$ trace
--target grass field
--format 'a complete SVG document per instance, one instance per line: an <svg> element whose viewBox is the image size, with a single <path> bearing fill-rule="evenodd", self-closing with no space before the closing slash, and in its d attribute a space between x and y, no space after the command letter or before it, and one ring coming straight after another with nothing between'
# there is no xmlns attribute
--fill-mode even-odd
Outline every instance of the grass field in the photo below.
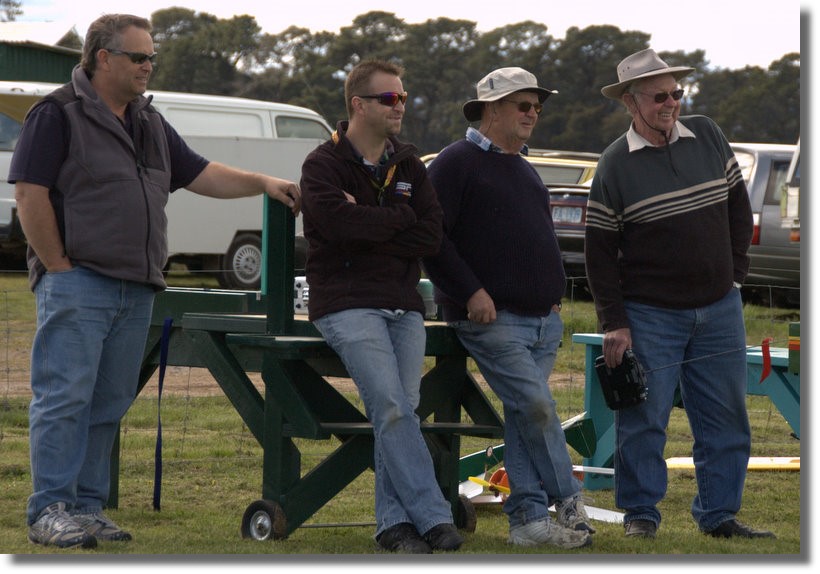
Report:
<svg viewBox="0 0 820 574"><path fill-rule="evenodd" d="M380 556L373 541L373 476L367 471L285 540L262 542L241 539L239 530L244 509L261 495L261 448L215 383L211 393L191 392L192 368L175 370L176 381L162 397L162 416L164 447L163 507L159 513L151 509L158 398L149 385L123 420L119 508L109 511L112 518L135 534L132 543L104 543L95 551L70 551L71 556L109 556L244 555L251 560L299 555L307 558L341 554L368 561ZM565 558L637 563L645 559L668 560L669 555L706 559L731 554L733 561L759 562L766 555L778 555L777 564L800 564L808 550L801 542L808 523L801 508L801 472L750 471L739 520L775 531L777 540L718 540L699 534L688 510L695 492L694 474L687 470L670 470L668 495L662 503L663 522L656 541L625 539L621 525L598 522L593 547L568 553ZM17 555L16 563L29 564L23 555L64 554L68 552L31 545L26 541L25 504L31 488L28 460L27 397L10 391L15 383L27 379L26 363L33 323L33 302L23 277L0 275L0 359L6 366L0 377L0 552ZM552 387L563 419L583 411L583 348L570 340L573 333L597 331L591 302L573 299L564 304L565 337ZM475 532L467 533L464 548L446 561L484 561L482 555L507 555L506 561L537 560L538 554L562 554L556 548L525 549L506 545L507 523L499 504L477 506L478 524ZM801 456L800 442L791 436L787 423L767 398L749 396L748 405L753 431L753 456ZM789 321L800 321L799 310L746 306L748 344L752 345L772 336L774 346L785 346ZM675 408L668 432L667 456L691 456L691 437L683 411ZM301 441L305 472L332 450L333 441ZM614 510L612 490L585 491L588 504ZM492 446L486 439L464 439L463 455ZM570 450L577 463L581 456Z"/></svg>

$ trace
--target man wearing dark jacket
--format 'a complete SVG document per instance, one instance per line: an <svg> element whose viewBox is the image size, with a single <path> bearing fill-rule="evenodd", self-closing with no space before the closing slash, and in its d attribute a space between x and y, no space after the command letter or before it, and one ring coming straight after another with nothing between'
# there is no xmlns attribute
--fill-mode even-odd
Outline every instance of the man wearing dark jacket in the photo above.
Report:
<svg viewBox="0 0 820 574"><path fill-rule="evenodd" d="M423 164L414 156L415 148L398 140L407 94L403 90L400 67L384 61L365 61L353 68L345 82L345 97L350 121L340 121L331 139L306 157L302 170L304 232L309 244L306 271L310 292L309 317L339 356L358 388L375 435L375 471L376 541L385 550L413 553L458 549L463 541L453 524L451 509L436 481L432 460L421 433L417 414L426 338L423 315L425 306L417 288L420 277L419 257L437 253L441 238L441 210Z"/></svg>

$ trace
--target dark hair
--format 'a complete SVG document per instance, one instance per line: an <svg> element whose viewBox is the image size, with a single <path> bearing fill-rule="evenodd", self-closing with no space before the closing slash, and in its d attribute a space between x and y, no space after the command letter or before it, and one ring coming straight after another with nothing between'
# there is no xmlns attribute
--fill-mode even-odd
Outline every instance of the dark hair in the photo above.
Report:
<svg viewBox="0 0 820 574"><path fill-rule="evenodd" d="M98 50L105 48L112 48L116 49L121 47L121 33L128 28L134 26L151 33L152 27L150 21L141 17L125 14L107 14L100 17L89 26L83 46L83 54L81 64L82 69L92 78L97 65L96 56Z"/></svg>
<svg viewBox="0 0 820 574"><path fill-rule="evenodd" d="M370 88L370 82L373 75L378 72L382 72L399 77L404 73L403 67L395 63L382 60L365 60L356 65L350 72L347 77L345 83L345 100L349 117L353 116L352 99L353 95L362 95L369 92Z"/></svg>

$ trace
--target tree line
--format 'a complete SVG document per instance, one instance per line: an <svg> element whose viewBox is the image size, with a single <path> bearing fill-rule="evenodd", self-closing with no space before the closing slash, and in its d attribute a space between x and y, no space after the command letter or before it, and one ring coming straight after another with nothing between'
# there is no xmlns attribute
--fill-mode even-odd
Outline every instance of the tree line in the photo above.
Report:
<svg viewBox="0 0 820 574"><path fill-rule="evenodd" d="M609 25L569 28L562 40L549 35L548 25L529 20L480 33L473 21L441 17L410 25L390 12L372 11L361 15L335 33L292 26L277 34L264 34L253 16L245 15L224 19L185 8L173 7L153 12L151 19L158 58L151 84L152 89L238 96L294 104L317 110L332 124L347 117L342 86L349 70L362 59L379 58L396 61L404 67L403 83L409 95L401 137L415 144L422 154L435 152L464 135L467 124L461 112L462 103L475 97L475 82L494 68L517 65L535 74L540 85L559 91L547 101L530 143L532 147L599 152L629 127L629 117L620 103L602 97L600 88L617 80L616 67L622 57L651 46L651 34L639 31L624 31ZM800 135L800 53L785 54L766 69L751 65L737 70L711 68L704 50L658 52L668 64L692 66L697 71L680 82L687 91L682 104L682 114L707 114L721 126L730 142L795 143ZM13 6L15 0L0 0Z"/></svg>

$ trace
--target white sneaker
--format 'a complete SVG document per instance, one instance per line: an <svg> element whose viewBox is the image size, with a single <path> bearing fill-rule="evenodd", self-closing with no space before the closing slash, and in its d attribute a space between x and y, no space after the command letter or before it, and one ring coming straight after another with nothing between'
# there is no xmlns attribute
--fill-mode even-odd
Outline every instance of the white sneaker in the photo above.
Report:
<svg viewBox="0 0 820 574"><path fill-rule="evenodd" d="M555 502L555 508L557 520L559 524L572 530L585 530L592 534L596 532L592 526L589 518L586 512L581 494L576 495L560 501Z"/></svg>
<svg viewBox="0 0 820 574"><path fill-rule="evenodd" d="M542 544L547 544L567 549L583 547L592 545L592 539L586 530L573 530L562 526L554 521L539 520L511 528L508 542L515 545L524 546L532 546Z"/></svg>

